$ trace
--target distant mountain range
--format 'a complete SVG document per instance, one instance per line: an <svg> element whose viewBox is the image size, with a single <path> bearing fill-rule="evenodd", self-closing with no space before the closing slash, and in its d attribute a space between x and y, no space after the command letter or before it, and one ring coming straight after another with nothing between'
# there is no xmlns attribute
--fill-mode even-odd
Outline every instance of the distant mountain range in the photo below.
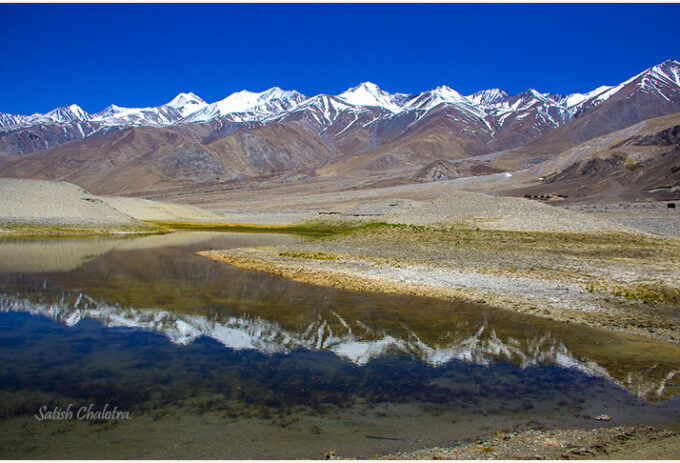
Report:
<svg viewBox="0 0 680 463"><path fill-rule="evenodd" d="M464 96L444 85L417 95L387 92L370 82L365 82L338 95L321 94L310 98L296 91L286 91L276 87L260 93L255 93L245 90L231 94L222 100L209 104L193 93L181 93L163 106L144 108L128 108L112 105L97 113L89 114L76 104L57 108L45 114L34 114L29 116L0 113L0 127L5 131L42 125L63 125L89 123L104 126L125 127L164 127L181 124L206 122L219 119L232 122L266 122L284 119L300 111L315 110L323 112L324 120L317 121L324 126L333 123L336 116L344 111L359 113L375 108L383 112L382 117L387 118L415 112L414 123L429 111L441 105L450 105L487 125L490 132L500 129L511 120L523 119L530 116L554 127L564 124L575 116L602 103L617 93L627 84L638 78L642 78L641 87L649 93L673 102L674 88L680 85L679 78L680 66L677 61L669 60L615 86L603 86L585 94L579 93L565 95L539 92L531 89L512 97L500 88L481 90L471 95Z"/></svg>
<svg viewBox="0 0 680 463"><path fill-rule="evenodd" d="M517 150L523 162L531 164L590 139L652 118L680 112L680 62L668 59L615 86L602 86L589 92L564 95L529 90L513 96L500 89L485 89L465 96L444 85L417 95L386 92L368 81L337 95L322 94L311 97L276 87L259 94L243 90L211 104L192 93L181 93L165 105L149 108L125 108L114 105L91 115L75 104L28 116L0 113L0 168L5 176L69 180L97 193L133 193L197 183L211 183L290 172L306 176L361 175L422 168L432 162Z"/></svg>

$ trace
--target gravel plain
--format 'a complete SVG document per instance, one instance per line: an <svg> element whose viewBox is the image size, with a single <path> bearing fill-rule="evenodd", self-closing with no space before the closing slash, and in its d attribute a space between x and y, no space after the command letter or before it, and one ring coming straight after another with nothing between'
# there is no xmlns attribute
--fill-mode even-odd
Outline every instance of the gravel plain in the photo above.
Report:
<svg viewBox="0 0 680 463"><path fill-rule="evenodd" d="M602 219L630 228L654 235L676 238L680 238L680 202L666 201L648 201L644 202L624 202L601 204L593 204L575 205L564 207L568 210L582 212L591 217ZM670 208L669 205L676 205Z"/></svg>
<svg viewBox="0 0 680 463"><path fill-rule="evenodd" d="M465 225L488 230L534 231L543 232L611 232L631 230L598 217L558 208L545 204L520 198L501 197L478 193L460 191L447 194L431 201L420 201L403 199L368 201L362 202L342 211L336 216L339 220L357 217L369 220L418 225Z"/></svg>

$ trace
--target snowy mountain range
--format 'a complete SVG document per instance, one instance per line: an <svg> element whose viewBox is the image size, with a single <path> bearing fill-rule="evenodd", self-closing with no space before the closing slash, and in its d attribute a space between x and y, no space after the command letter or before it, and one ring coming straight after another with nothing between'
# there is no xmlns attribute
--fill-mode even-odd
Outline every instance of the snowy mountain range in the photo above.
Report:
<svg viewBox="0 0 680 463"><path fill-rule="evenodd" d="M4 131L38 125L61 125L83 123L98 123L108 126L131 127L135 126L164 127L180 124L206 122L220 118L226 118L233 122L261 122L284 118L293 111L312 106L323 109L327 119L332 120L331 113L337 114L343 111L361 112L371 109L384 111L389 118L413 111L423 113L444 105L454 106L471 117L483 120L489 125L496 124L501 126L511 117L524 118L534 110L549 124L556 126L570 120L578 113L601 104L638 77L642 77L640 86L643 91L654 93L672 102L677 96L667 93L670 86L680 87L680 62L669 60L643 72L616 86L602 86L590 92L565 95L542 93L533 89L512 96L500 89L488 89L464 96L446 85L414 95L387 92L370 82L365 82L338 95L320 95L308 97L296 91L283 90L277 87L258 93L242 90L214 103L208 103L193 93L181 93L167 103L157 107L141 108L126 108L112 105L94 114L89 114L75 104L54 109L46 114L18 115L0 113L0 128Z"/></svg>
<svg viewBox="0 0 680 463"><path fill-rule="evenodd" d="M390 93L367 81L337 95L323 94L308 97L299 92L275 87L263 92L239 91L210 104L193 93L181 93L161 107L125 108L114 105L90 115L76 105L58 108L45 114L23 115L0 114L0 170L4 176L69 181L100 194L145 194L171 188L276 176L286 179L339 176L355 178L380 176L401 183L428 181L441 175L421 175L420 170L430 171L434 162L451 175L472 176L501 172L497 166L475 161L449 169L447 162L520 150L510 155L516 168L527 168L593 138L637 124L643 120L680 113L680 62L670 59L613 86L601 86L589 92L564 95L528 90L512 96L498 87L464 95L445 85L418 94Z"/></svg>

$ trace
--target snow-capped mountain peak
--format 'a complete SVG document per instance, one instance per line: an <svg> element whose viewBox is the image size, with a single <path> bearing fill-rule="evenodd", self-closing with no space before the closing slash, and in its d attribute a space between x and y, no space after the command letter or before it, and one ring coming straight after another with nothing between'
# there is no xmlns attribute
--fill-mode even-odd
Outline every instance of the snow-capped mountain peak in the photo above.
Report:
<svg viewBox="0 0 680 463"><path fill-rule="evenodd" d="M442 85L437 87L431 91L433 95L436 95L446 101L454 102L465 99L460 93L449 87L445 85Z"/></svg>
<svg viewBox="0 0 680 463"><path fill-rule="evenodd" d="M81 107L76 104L72 104L66 107L69 111L80 119L84 120L88 117L88 113L85 112Z"/></svg>
<svg viewBox="0 0 680 463"><path fill-rule="evenodd" d="M300 93L293 91L285 91L276 86L270 89L259 93L243 90L233 93L224 99L214 103L220 110L220 114L226 114L238 112L247 112L253 110L266 103L275 100L281 100L294 99Z"/></svg>
<svg viewBox="0 0 680 463"><path fill-rule="evenodd" d="M288 91L284 90L277 86L275 86L259 94L262 98L270 100L271 99L283 99L288 98L294 95L299 94L297 91Z"/></svg>
<svg viewBox="0 0 680 463"><path fill-rule="evenodd" d="M165 105L178 107L186 104L194 102L199 103L206 103L200 97L191 92L185 93L180 93L169 102Z"/></svg>
<svg viewBox="0 0 680 463"><path fill-rule="evenodd" d="M187 93L181 93L167 103L166 102L166 106L172 106L178 108L190 103L197 104L207 104L203 99L194 93L189 92Z"/></svg>
<svg viewBox="0 0 680 463"><path fill-rule="evenodd" d="M615 92L618 88L604 85L606 86L601 86L587 93L575 93L564 95L556 95L548 94L549 97L559 104L569 109L578 107L588 101L592 103L602 102L608 98L612 90Z"/></svg>
<svg viewBox="0 0 680 463"><path fill-rule="evenodd" d="M305 119L325 129L339 119L344 128L352 124L368 124L413 112L410 125L414 124L434 108L447 110L447 116L457 123L463 119L483 124L482 131L517 120L537 121L532 124L547 124L550 128L569 122L572 118L605 102L625 88L632 93L641 92L656 99L680 105L680 62L671 59L650 68L615 86L601 86L589 92L565 94L541 93L533 88L512 96L498 88L485 89L466 96L445 85L414 95L387 92L372 82L364 82L337 95L322 94L309 98L298 92L274 87L261 92L242 90L231 94L219 101L209 104L192 92L181 93L165 104L156 107L130 108L112 105L94 114L89 114L76 105L60 107L45 114L22 115L0 114L0 127L4 131L34 126L55 126L55 130L62 130L61 126L68 125L79 126L73 132L73 137L85 137L85 133L107 133L99 130L100 126L123 128L137 126L162 127L180 123L201 123L220 120L215 124L265 122L281 120L297 120L301 111L307 111ZM462 111L464 116L455 116Z"/></svg>
<svg viewBox="0 0 680 463"><path fill-rule="evenodd" d="M246 90L240 90L242 91L235 92L223 99L213 104L218 108L220 114L227 114L235 112L245 112L266 100L265 92L257 93ZM271 94L273 92L267 91Z"/></svg>
<svg viewBox="0 0 680 463"><path fill-rule="evenodd" d="M126 108L113 104L111 104L103 110L93 114L93 119L96 120L105 118L117 115L123 113L128 112L134 108Z"/></svg>
<svg viewBox="0 0 680 463"><path fill-rule="evenodd" d="M182 115L178 109L169 105L165 105L157 107L137 108L132 108L122 107L112 104L103 110L91 116L90 121L100 122L107 126L143 126L160 127L175 123L182 119Z"/></svg>
<svg viewBox="0 0 680 463"><path fill-rule="evenodd" d="M528 97L530 97L539 100L543 101L551 99L544 94L540 92L535 89L532 88L523 93Z"/></svg>
<svg viewBox="0 0 680 463"><path fill-rule="evenodd" d="M189 116L186 121L193 122L206 121L216 117L228 116L238 114L247 114L250 116L233 116L234 120L239 121L247 119L261 119L275 116L296 106L307 98L296 91L286 91L277 86L262 92L253 92L246 90L235 92L221 100L203 107Z"/></svg>
<svg viewBox="0 0 680 463"><path fill-rule="evenodd" d="M508 97L508 93L498 88L492 88L478 91L471 95L467 95L466 98L474 103L484 105L490 105L494 104L499 103Z"/></svg>
<svg viewBox="0 0 680 463"><path fill-rule="evenodd" d="M645 74L649 75L676 85L680 85L680 62L671 59L654 66L645 72Z"/></svg>
<svg viewBox="0 0 680 463"><path fill-rule="evenodd" d="M180 93L178 95L165 105L166 106L174 108L184 117L185 117L208 105L205 101L190 91L189 93Z"/></svg>
<svg viewBox="0 0 680 463"><path fill-rule="evenodd" d="M382 90L378 85L374 83L369 81L366 81L361 83L357 86L352 89L365 89L372 92L376 93L377 92L382 92Z"/></svg>
<svg viewBox="0 0 680 463"><path fill-rule="evenodd" d="M426 111L442 104L455 104L465 106L471 106L474 104L458 92L445 85L441 85L431 90L422 93L407 103L405 109L410 110L415 110Z"/></svg>
<svg viewBox="0 0 680 463"><path fill-rule="evenodd" d="M384 108L392 112L397 112L401 110L402 106L400 103L403 99L400 94L391 94L383 90L375 84L367 81L362 83L355 87L348 89L337 97L352 105L359 106L375 106Z"/></svg>
<svg viewBox="0 0 680 463"><path fill-rule="evenodd" d="M52 122L59 123L65 123L79 121L84 121L88 120L89 116L82 108L75 104L71 104L71 105L60 107L53 110L40 117L42 119L46 119Z"/></svg>
<svg viewBox="0 0 680 463"><path fill-rule="evenodd" d="M532 88L509 98L503 103L509 103L512 110L524 110L538 103L552 105L556 104L559 105L549 94L544 94Z"/></svg>

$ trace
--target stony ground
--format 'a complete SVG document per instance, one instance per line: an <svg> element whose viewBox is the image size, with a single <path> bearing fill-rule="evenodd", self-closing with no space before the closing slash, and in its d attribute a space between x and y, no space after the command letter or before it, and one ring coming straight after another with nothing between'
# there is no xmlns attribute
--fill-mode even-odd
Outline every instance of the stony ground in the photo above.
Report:
<svg viewBox="0 0 680 463"><path fill-rule="evenodd" d="M622 202L603 204L585 204L565 206L566 210L581 212L591 217L608 220L614 223L655 235L669 237L680 238L680 202L666 201L655 201L653 202ZM675 204L675 207L668 207L669 204Z"/></svg>
<svg viewBox="0 0 680 463"><path fill-rule="evenodd" d="M534 430L517 433L497 433L498 437L492 440L476 442L444 448L440 447L384 456L383 459L416 459L423 460L446 459L513 459L545 459L554 460L577 459L614 459L618 460L639 459L643 460L654 459L676 459L680 453L680 433L645 426L633 427L616 427L586 430L581 429L559 430Z"/></svg>

